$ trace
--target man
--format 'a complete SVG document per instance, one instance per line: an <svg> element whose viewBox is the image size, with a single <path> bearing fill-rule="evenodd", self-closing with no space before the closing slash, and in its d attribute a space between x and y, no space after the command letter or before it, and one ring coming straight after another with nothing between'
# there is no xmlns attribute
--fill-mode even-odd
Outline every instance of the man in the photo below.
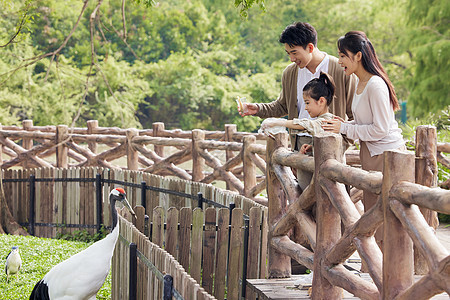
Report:
<svg viewBox="0 0 450 300"><path fill-rule="evenodd" d="M280 37L279 42L284 44L286 53L288 54L292 63L283 71L282 80L282 90L278 99L270 103L243 103L244 110L240 111L241 116L254 115L262 118L275 117L282 117L287 115L289 120L296 118L310 118L304 107L303 94L303 88L311 79L319 77L321 71L330 74L334 79L336 86L336 97L330 105L330 112L344 119L352 119L351 105L356 85L356 80L355 76L346 76L344 70L339 64L337 58L319 50L317 47L317 33L313 26L307 23L301 22L297 22L286 27ZM302 144L311 143L312 138L309 136L298 136L296 131L291 129L290 132L292 150L299 150Z"/></svg>

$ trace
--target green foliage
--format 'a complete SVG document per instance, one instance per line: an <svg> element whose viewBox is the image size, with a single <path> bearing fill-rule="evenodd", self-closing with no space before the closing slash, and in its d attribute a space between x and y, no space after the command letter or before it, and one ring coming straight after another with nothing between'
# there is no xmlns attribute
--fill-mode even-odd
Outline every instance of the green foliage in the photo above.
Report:
<svg viewBox="0 0 450 300"><path fill-rule="evenodd" d="M64 225L60 227L59 232L57 232L56 238L59 239L70 241L89 243L95 242L101 240L109 234L109 230L107 229L102 225L100 229L100 232L96 232L95 234L90 234L88 230L85 229L81 230L76 230L71 233L66 230Z"/></svg>
<svg viewBox="0 0 450 300"><path fill-rule="evenodd" d="M11 276L9 283L6 283L6 275L3 271L0 280L1 299L28 299L35 284L44 277L44 276L53 266L88 247L90 244L79 242L73 242L61 240L19 236L0 234L0 249L3 264L12 246L19 246L22 263L22 267L17 276ZM97 296L97 299L111 299L111 275L109 275Z"/></svg>
<svg viewBox="0 0 450 300"><path fill-rule="evenodd" d="M448 86L442 86L449 68L445 49L448 38L447 26L442 26L448 19L448 4L441 0L429 4L426 9L420 9L420 1L410 0L379 1L371 0L331 0L324 5L323 0L302 1L294 0L267 1L261 0L218 1L214 0L170 0L158 3L148 0L135 0L125 6L125 24L122 18L122 1L103 1L94 23L94 53L91 53L90 16L98 2L90 2L71 38L54 59L50 56L28 66L28 58L58 49L75 25L83 5L82 1L29 0L28 15L35 17L17 42L0 49L0 105L5 113L0 118L1 124L19 124L24 119L33 119L36 125L69 124L80 114L75 125L84 126L87 119L98 119L101 126L150 127L152 122L164 122L168 127L220 129L227 123L236 123L240 131L255 131L261 119L252 117L240 118L233 101L237 95L244 96L251 102L271 102L279 95L281 71L289 62L278 40L281 30L295 21L307 21L314 25L319 35L318 48L336 55L336 40L347 31L356 29L365 31L376 47L379 56L395 86L399 99L408 100L409 111L417 115L418 110L442 109L448 101ZM6 39L18 23L26 6L7 0L1 2L5 9L0 20L0 39ZM442 36L435 34L425 38L411 36L433 27L427 24L436 24L436 29ZM406 18L405 11L412 11L411 16ZM431 51L427 57L422 51ZM424 103L418 104L419 97Z"/></svg>
<svg viewBox="0 0 450 300"><path fill-rule="evenodd" d="M447 80L450 76L450 2L445 0L409 0L407 8L408 22L409 26L405 40L405 44L411 54L413 62L409 69L413 76L411 80L407 83L411 93L408 101L408 108L412 110L414 116L424 116L429 112L436 112L450 103L450 87Z"/></svg>

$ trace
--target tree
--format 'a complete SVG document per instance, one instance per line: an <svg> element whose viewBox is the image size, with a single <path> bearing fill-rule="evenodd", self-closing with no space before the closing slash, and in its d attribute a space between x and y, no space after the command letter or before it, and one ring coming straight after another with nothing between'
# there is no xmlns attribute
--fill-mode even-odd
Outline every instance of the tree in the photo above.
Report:
<svg viewBox="0 0 450 300"><path fill-rule="evenodd" d="M446 0L409 0L407 10L409 30L405 39L404 43L412 58L413 64L409 69L413 75L408 84L410 91L410 96L408 99L408 106L416 117L424 116L430 112L436 112L445 108L450 102L450 86L447 81L450 75L450 2Z"/></svg>

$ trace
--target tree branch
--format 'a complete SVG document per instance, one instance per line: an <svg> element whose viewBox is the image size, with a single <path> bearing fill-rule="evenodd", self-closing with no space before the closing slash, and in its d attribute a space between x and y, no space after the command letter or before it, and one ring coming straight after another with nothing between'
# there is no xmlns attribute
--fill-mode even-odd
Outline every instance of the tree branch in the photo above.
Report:
<svg viewBox="0 0 450 300"><path fill-rule="evenodd" d="M15 33L7 43L3 45L0 45L0 49L1 48L5 47L12 43L17 36L18 36L22 29L27 19L29 8L31 4L32 3L29 3L26 8L24 15L22 17L21 21L19 25L19 27Z"/></svg>
<svg viewBox="0 0 450 300"><path fill-rule="evenodd" d="M126 0L122 0L122 15L123 31L123 41L126 41L127 39L127 32L126 25L125 10L125 6Z"/></svg>

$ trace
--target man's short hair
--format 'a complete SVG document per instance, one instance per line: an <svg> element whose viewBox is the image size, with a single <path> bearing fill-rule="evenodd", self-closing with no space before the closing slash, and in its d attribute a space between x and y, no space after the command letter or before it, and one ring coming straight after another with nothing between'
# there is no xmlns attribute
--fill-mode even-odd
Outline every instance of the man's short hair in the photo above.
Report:
<svg viewBox="0 0 450 300"><path fill-rule="evenodd" d="M280 36L279 41L280 43L287 44L291 47L298 46L302 46L304 49L310 43L317 47L317 33L314 27L308 23L304 22L296 22L287 26L283 31Z"/></svg>

